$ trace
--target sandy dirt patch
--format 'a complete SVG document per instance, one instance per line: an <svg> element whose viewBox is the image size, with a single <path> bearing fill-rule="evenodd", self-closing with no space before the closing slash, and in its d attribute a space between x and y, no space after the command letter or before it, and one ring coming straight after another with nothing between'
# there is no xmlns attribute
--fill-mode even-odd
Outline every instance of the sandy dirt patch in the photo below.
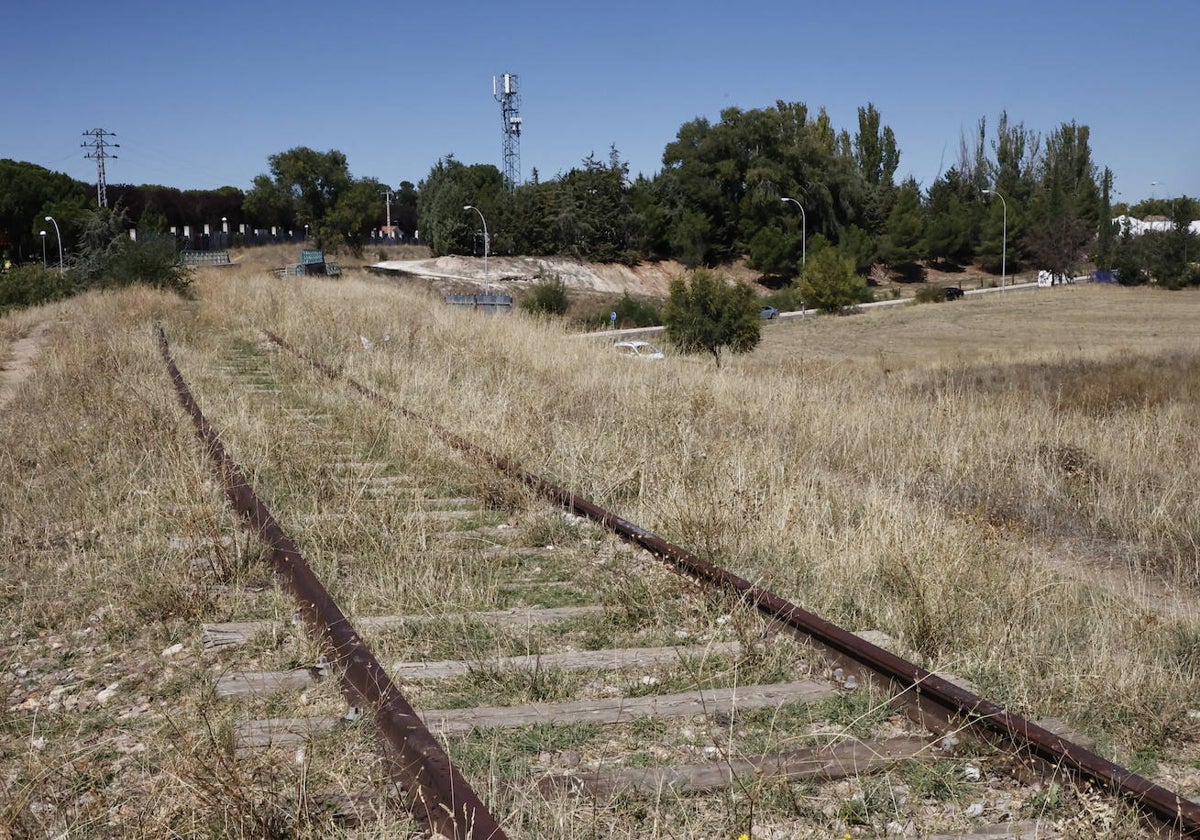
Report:
<svg viewBox="0 0 1200 840"><path fill-rule="evenodd" d="M31 374L35 360L47 342L48 325L45 321L34 326L27 335L13 342L0 356L0 410L4 409L15 396L21 384Z"/></svg>
<svg viewBox="0 0 1200 840"><path fill-rule="evenodd" d="M634 265L582 263L566 259L521 257L491 257L487 262L486 283L503 287L532 285L541 278L557 275L570 290L614 294L626 293L660 297L666 297L670 280L684 273L685 267L673 261L645 263ZM445 256L435 258L415 260L395 260L376 263L370 267L380 273L414 276L437 281L451 281L481 286L485 284L484 261L480 258L457 256Z"/></svg>

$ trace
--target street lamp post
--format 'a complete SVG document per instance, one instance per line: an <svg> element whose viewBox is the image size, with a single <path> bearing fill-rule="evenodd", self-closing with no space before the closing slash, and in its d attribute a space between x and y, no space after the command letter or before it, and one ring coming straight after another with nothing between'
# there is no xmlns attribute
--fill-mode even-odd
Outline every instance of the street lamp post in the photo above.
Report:
<svg viewBox="0 0 1200 840"><path fill-rule="evenodd" d="M1003 209L1002 246L1002 264L1001 293L1003 293L1005 287L1006 271L1006 251L1007 229L1007 204L1005 199L999 192L989 189L983 189L980 194L989 194L994 195L1001 200Z"/></svg>
<svg viewBox="0 0 1200 840"><path fill-rule="evenodd" d="M488 262L489 240L486 221L481 211L476 207L472 205L464 205L463 210L474 210L479 216L483 225L484 237L484 258L485 280L485 293L490 293L490 284L488 278Z"/></svg>
<svg viewBox="0 0 1200 840"><path fill-rule="evenodd" d="M780 202L790 202L796 205L799 209L802 215L802 272L806 262L806 214L804 208L796 199L788 197L782 197Z"/></svg>
<svg viewBox="0 0 1200 840"><path fill-rule="evenodd" d="M48 232L42 229L40 232L43 254L43 268L47 269L46 243L45 239Z"/></svg>
<svg viewBox="0 0 1200 840"><path fill-rule="evenodd" d="M57 241L58 241L59 259L59 271L60 277L63 273L63 249L61 236L61 232L57 223L50 215L45 217L45 221L51 222L55 228Z"/></svg>

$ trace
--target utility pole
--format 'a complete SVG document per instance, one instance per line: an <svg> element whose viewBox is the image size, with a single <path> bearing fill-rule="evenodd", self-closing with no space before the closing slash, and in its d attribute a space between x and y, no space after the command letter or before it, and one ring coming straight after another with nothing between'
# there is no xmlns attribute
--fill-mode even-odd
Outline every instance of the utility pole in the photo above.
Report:
<svg viewBox="0 0 1200 840"><path fill-rule="evenodd" d="M99 207L107 207L106 183L104 162L106 158L117 158L117 155L108 152L107 148L119 148L119 144L106 142L106 137L115 137L116 135L101 128L97 128L90 131L84 131L83 136L93 138L81 144L82 148L89 148L93 150L83 157L90 159L95 159L97 163L97 198Z"/></svg>
<svg viewBox="0 0 1200 840"><path fill-rule="evenodd" d="M386 223L389 233L392 225L390 214L390 203L393 193L391 190L382 190L381 194L385 195L386 211Z"/></svg>

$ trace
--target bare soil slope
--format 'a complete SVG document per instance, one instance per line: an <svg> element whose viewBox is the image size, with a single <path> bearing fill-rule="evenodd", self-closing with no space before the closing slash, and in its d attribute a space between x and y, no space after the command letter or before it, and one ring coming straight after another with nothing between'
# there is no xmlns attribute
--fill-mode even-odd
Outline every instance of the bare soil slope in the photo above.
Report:
<svg viewBox="0 0 1200 840"><path fill-rule="evenodd" d="M560 258L506 257L491 257L487 262L487 273L482 259L459 256L444 256L435 258L412 260L392 260L373 264L370 268L379 273L414 276L434 281L449 281L476 285L491 284L520 287L535 283L542 278L558 276L568 288L577 291L616 294L625 293L662 297L667 296L669 280L685 272L685 266L676 262L640 263L634 266L586 263Z"/></svg>

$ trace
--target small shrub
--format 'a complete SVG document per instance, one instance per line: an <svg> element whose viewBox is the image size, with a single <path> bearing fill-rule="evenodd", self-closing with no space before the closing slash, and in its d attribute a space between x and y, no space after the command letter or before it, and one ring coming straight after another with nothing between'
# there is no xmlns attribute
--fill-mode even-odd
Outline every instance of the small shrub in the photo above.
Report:
<svg viewBox="0 0 1200 840"><path fill-rule="evenodd" d="M613 324L610 313L615 312L617 316L615 323L616 328L627 328L657 326L662 324L662 314L661 305L653 299L634 297L627 290L615 305L600 307L589 314L583 321L589 326L600 330Z"/></svg>
<svg viewBox="0 0 1200 840"><path fill-rule="evenodd" d="M841 256L835 249L825 248L809 258L807 267L802 278L801 288L805 299L814 307L830 313L839 312L846 308L870 301L872 297L865 280L855 273L853 260Z"/></svg>
<svg viewBox="0 0 1200 840"><path fill-rule="evenodd" d="M804 301L799 287L795 285L788 285L762 298L761 302L762 306L773 306L781 312L788 312L797 311L804 307Z"/></svg>
<svg viewBox="0 0 1200 840"><path fill-rule="evenodd" d="M522 302L521 306L524 311L537 315L561 315L565 313L568 307L568 299L565 285L558 275L540 276L529 298Z"/></svg>
<svg viewBox="0 0 1200 840"><path fill-rule="evenodd" d="M944 290L940 287L928 285L923 285L916 290L915 299L918 303L932 303L943 302L945 298Z"/></svg>
<svg viewBox="0 0 1200 840"><path fill-rule="evenodd" d="M124 286L142 283L158 288L182 292L190 286L191 278L189 272L177 264L174 239L169 236L149 236L136 242L129 240L121 245L103 272L104 285Z"/></svg>

